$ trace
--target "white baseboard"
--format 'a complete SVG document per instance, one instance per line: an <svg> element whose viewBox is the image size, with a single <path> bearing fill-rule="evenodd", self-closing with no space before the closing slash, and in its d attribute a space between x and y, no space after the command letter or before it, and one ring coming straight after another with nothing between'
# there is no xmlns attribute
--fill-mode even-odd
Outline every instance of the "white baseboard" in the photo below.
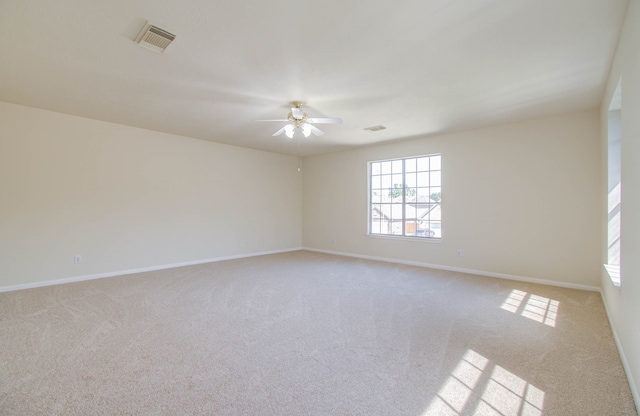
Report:
<svg viewBox="0 0 640 416"><path fill-rule="evenodd" d="M144 272L160 270L215 262L273 254L303 250L299 247L295 248L251 253L200 260L147 267L110 272L88 275L59 279L10 286L0 287L0 293L5 292L27 289L62 284L111 277Z"/></svg>
<svg viewBox="0 0 640 416"><path fill-rule="evenodd" d="M595 286L582 285L506 274L447 266L420 262L408 261L391 258L363 255L351 253L305 247L293 248L244 254L177 263L117 271L59 279L16 285L0 287L0 293L19 290L54 285L83 281L116 276L187 266L222 261L303 250L350 257L430 268L499 278L568 288L600 292L600 288Z"/></svg>
<svg viewBox="0 0 640 416"><path fill-rule="evenodd" d="M606 314L612 331L613 337L617 347L620 357L631 391L637 410L640 411L640 394L636 385L627 359L623 348L621 344L615 328L611 319L611 315L603 292L601 292L602 301L604 305Z"/></svg>
<svg viewBox="0 0 640 416"><path fill-rule="evenodd" d="M304 250L350 257L394 263L450 271L498 278L539 284L597 292L601 291L600 287L547 280L507 274L470 269L461 268L442 265L419 262L401 260L392 258L388 258L327 250L303 247Z"/></svg>

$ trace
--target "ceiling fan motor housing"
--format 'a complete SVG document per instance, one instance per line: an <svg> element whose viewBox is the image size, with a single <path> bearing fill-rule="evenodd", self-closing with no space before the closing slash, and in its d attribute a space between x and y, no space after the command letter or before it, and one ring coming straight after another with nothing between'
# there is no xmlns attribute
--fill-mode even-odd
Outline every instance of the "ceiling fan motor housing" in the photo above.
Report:
<svg viewBox="0 0 640 416"><path fill-rule="evenodd" d="M295 126L299 128L303 124L306 122L308 117L306 112L303 112L300 118L296 118L292 112L289 112L288 116L288 120L295 124Z"/></svg>

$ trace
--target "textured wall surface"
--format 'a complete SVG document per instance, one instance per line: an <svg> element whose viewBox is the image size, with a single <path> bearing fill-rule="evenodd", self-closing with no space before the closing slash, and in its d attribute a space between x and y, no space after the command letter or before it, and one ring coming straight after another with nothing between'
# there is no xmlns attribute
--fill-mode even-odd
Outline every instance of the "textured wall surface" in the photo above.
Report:
<svg viewBox="0 0 640 416"><path fill-rule="evenodd" d="M621 173L622 194L621 207L620 263L621 283L620 287L614 287L608 275L603 268L602 281L603 296L630 380L637 405L640 405L640 395L638 388L640 377L640 202L640 115L640 54L637 49L640 42L640 1L631 0L609 79L607 90L603 98L601 111L603 160L606 161L607 137L607 116L608 108L617 85L621 83L622 104L621 141L622 156ZM603 208L601 218L602 239L601 262L606 264L608 243L607 238L607 170L604 166L602 173L602 204Z"/></svg>
<svg viewBox="0 0 640 416"><path fill-rule="evenodd" d="M297 158L209 142L4 103L0 103L0 287L202 260L299 247L301 238L300 177ZM82 264L74 264L74 255L82 255Z"/></svg>
<svg viewBox="0 0 640 416"><path fill-rule="evenodd" d="M592 110L482 129L306 158L303 175L303 245L310 248L518 276L596 288L599 284L600 156L598 111ZM442 242L435 243L367 237L367 162L371 161L434 153L442 153ZM455 256L458 249L463 250L463 257Z"/></svg>

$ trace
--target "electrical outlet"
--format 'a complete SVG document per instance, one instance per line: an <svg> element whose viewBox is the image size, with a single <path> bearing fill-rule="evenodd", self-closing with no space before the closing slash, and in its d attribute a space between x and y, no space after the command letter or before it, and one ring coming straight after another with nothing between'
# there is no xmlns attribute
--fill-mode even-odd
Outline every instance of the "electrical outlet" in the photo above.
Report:
<svg viewBox="0 0 640 416"><path fill-rule="evenodd" d="M460 257L464 254L463 253L462 249L458 249L456 254L457 254L458 257Z"/></svg>
<svg viewBox="0 0 640 416"><path fill-rule="evenodd" d="M82 263L82 256L80 255L75 255L74 258L74 264L78 264Z"/></svg>

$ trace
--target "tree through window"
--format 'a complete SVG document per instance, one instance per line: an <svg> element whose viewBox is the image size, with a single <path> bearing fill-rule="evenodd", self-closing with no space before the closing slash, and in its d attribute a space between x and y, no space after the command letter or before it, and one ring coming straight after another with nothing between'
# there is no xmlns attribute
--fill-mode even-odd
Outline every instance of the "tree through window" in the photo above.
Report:
<svg viewBox="0 0 640 416"><path fill-rule="evenodd" d="M441 154L435 154L426 156L371 162L369 164L369 235L389 235L425 238L441 238L442 234L441 223Z"/></svg>

